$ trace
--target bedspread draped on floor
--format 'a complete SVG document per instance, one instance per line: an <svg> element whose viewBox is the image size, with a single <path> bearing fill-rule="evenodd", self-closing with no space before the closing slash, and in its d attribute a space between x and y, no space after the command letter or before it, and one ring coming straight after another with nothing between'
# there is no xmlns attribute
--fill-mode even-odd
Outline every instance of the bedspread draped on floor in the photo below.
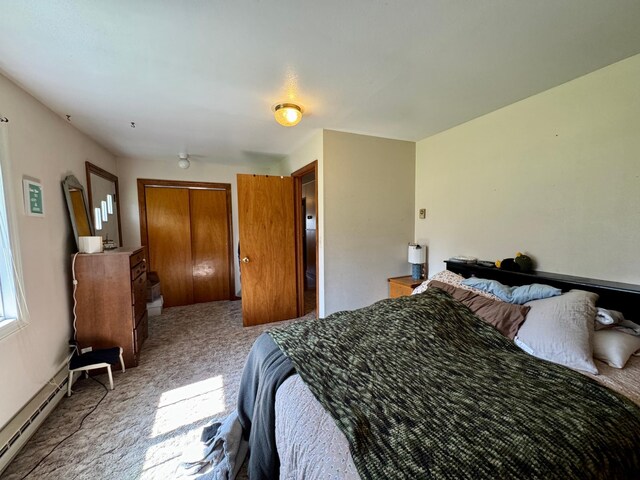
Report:
<svg viewBox="0 0 640 480"><path fill-rule="evenodd" d="M290 359L284 355L268 334L262 334L255 342L247 359L242 375L238 400L238 418L243 430L244 439L249 442L249 456L247 469L249 476L252 480L268 480L278 478L279 463L276 449L275 432L275 401L276 391L285 380L295 372Z"/></svg>

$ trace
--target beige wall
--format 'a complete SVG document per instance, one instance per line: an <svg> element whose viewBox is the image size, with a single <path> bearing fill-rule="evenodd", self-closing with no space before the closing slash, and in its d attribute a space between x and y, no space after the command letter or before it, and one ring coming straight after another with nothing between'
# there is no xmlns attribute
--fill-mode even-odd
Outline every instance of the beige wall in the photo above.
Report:
<svg viewBox="0 0 640 480"><path fill-rule="evenodd" d="M117 165L121 203L121 219L123 234L123 245L128 246L136 246L141 244L140 235L137 183L137 178L189 181L198 181L231 184L233 236L236 293L240 292L240 279L237 255L238 233L237 198L236 177L237 173L279 174L278 167L272 162L265 160L264 165L228 165L216 164L192 158L190 169L180 169L177 164L179 158L175 157L146 159L138 158L117 158Z"/></svg>
<svg viewBox="0 0 640 480"><path fill-rule="evenodd" d="M25 328L0 340L0 426L6 424L54 374L65 361L71 332L71 301L70 254L76 249L60 182L69 174L74 174L80 182L86 185L84 161L89 161L109 171L115 172L115 158L110 154L6 78L0 75L0 113L11 121L2 126L8 140L8 154L11 171L9 175L17 221L26 299L30 320ZM45 218L25 216L23 207L22 179L25 175L39 179L43 183Z"/></svg>
<svg viewBox="0 0 640 480"><path fill-rule="evenodd" d="M526 251L536 258L540 270L628 282L640 283L640 128L640 54L457 127L417 143L416 208L427 208L427 218L415 222L416 240L428 242L430 275L444 268L443 260L453 255L465 254L493 260L512 256L518 251Z"/></svg>
<svg viewBox="0 0 640 480"><path fill-rule="evenodd" d="M280 163L279 169L282 175L288 175L316 160L318 161L318 169L322 168L323 158L323 147L324 131L319 129L312 134L308 139L293 149L292 153L285 157ZM319 172L319 177L323 176Z"/></svg>
<svg viewBox="0 0 640 480"><path fill-rule="evenodd" d="M319 218L324 228L324 259L325 315L339 310L363 307L388 296L387 277L408 274L410 269L407 259L407 245L414 238L414 201L415 143L325 130L323 145L324 169L324 215Z"/></svg>
<svg viewBox="0 0 640 480"><path fill-rule="evenodd" d="M319 310L318 314L321 317L325 316L324 253L324 183L323 176L324 172L323 145L324 132L321 129L312 134L312 136L295 149L292 153L283 159L279 167L281 175L288 175L316 160L318 161L318 178L315 180L318 182L317 215L318 269L317 273L318 279L318 293L317 291Z"/></svg>

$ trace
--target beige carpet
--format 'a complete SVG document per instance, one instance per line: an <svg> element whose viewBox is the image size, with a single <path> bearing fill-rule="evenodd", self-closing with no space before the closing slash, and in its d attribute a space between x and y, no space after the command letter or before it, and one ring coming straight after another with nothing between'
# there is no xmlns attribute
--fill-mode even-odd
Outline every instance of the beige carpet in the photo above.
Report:
<svg viewBox="0 0 640 480"><path fill-rule="evenodd" d="M241 303L237 302L218 302L166 309L161 316L150 318L150 336L143 348L140 365L123 374L118 371L114 374L115 390L109 392L96 411L87 416L81 430L63 443L26 478L33 479L178 479L176 468L187 445L197 440L202 427L212 419L224 417L235 408L239 381L245 358L255 338L270 326L242 328ZM105 392L94 380L81 378L75 385L72 397L64 399L3 474L2 480L20 479L47 454L56 443L77 428L83 416L96 405ZM98 376L101 381L106 382L106 376Z"/></svg>

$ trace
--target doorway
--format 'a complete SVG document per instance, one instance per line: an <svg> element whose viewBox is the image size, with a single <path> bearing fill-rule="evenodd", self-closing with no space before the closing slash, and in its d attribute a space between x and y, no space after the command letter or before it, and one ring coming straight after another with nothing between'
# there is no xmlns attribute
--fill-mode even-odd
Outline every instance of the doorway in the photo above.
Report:
<svg viewBox="0 0 640 480"><path fill-rule="evenodd" d="M317 273L318 255L318 241L317 174L317 160L293 173L296 214L296 240L297 260L298 305L301 307L300 314L305 315L315 311L318 317L318 277Z"/></svg>
<svg viewBox="0 0 640 480"><path fill-rule="evenodd" d="M232 246L230 184L137 179L140 216L141 243L147 247L149 270L159 274L165 307L213 301L235 299Z"/></svg>

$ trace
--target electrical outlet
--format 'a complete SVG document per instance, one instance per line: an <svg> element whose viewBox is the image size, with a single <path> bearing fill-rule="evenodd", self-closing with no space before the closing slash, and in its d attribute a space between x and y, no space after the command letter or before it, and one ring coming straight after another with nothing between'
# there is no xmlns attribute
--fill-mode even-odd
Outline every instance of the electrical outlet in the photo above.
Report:
<svg viewBox="0 0 640 480"><path fill-rule="evenodd" d="M423 208L419 210L419 218L421 219L425 219L426 217L426 210L427 209Z"/></svg>
<svg viewBox="0 0 640 480"><path fill-rule="evenodd" d="M92 351L92 347L88 347L81 349L81 354L87 353Z"/></svg>

